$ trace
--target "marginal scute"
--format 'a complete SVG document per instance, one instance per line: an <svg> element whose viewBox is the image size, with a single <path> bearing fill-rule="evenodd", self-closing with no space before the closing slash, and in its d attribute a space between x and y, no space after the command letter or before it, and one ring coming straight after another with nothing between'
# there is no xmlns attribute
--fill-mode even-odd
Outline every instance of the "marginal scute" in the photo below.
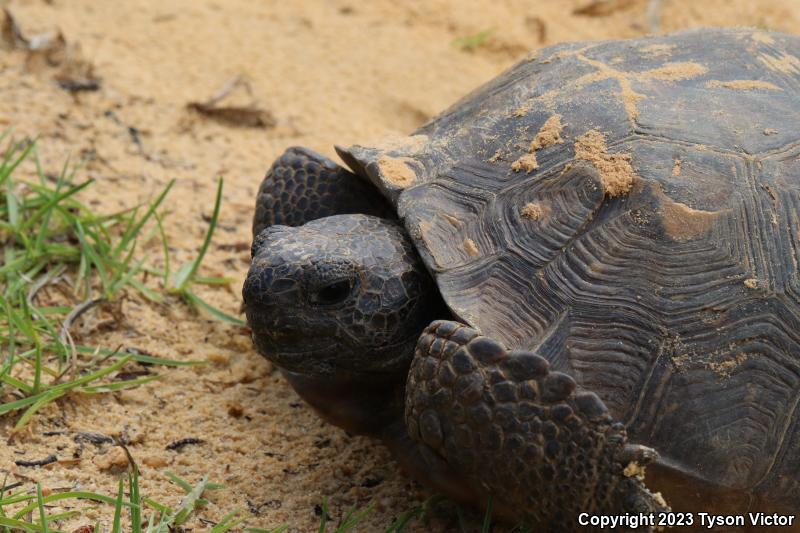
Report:
<svg viewBox="0 0 800 533"><path fill-rule="evenodd" d="M410 165L409 160L394 158L384 155L378 159L377 164L382 178L388 183L398 188L404 188L408 187L414 183L416 179L416 174L414 170Z"/></svg>

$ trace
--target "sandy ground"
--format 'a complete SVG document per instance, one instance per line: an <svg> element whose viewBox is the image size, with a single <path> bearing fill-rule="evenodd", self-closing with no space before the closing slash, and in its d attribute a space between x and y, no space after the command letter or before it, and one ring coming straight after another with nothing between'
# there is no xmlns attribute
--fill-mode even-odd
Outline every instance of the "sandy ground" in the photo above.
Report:
<svg viewBox="0 0 800 533"><path fill-rule="evenodd" d="M226 179L220 227L202 273L235 278L229 289L200 289L201 295L229 313L238 314L240 286L247 269L253 195L268 164L289 145L304 145L333 156L332 146L395 133L408 133L474 87L496 75L530 50L561 41L632 37L650 33L645 0L596 1L591 16L573 13L592 1L453 0L399 1L307 0L292 2L237 0L139 0L135 2L84 0L1 1L28 35L60 28L71 47L77 45L103 83L99 91L73 95L54 84L55 68L27 66L24 52L0 50L0 128L14 126L17 135L39 136L44 170L57 173L67 156L88 159L82 174L98 181L85 200L108 212L151 198L172 178L178 179L169 201L168 231L176 260L192 258L200 245L212 204L217 175ZM378 531L429 494L400 472L380 443L352 437L318 420L269 365L254 352L245 331L192 312L175 299L156 306L131 293L121 301L124 319L110 331L94 331L88 318L82 342L125 347L168 358L212 360L212 364L188 370L167 370L163 381L126 392L90 398L69 397L44 410L26 431L10 438L11 417L0 420L0 473L30 489L39 480L49 491L75 487L113 494L121 470L119 449L74 440L77 432L95 432L122 439L142 469L142 493L175 506L181 493L162 473L168 469L193 482L205 475L226 485L187 526L201 531L234 507L244 510L250 527L274 527L288 522L296 532L316 529L321 499L328 497L335 518L351 505L373 501L376 507L359 531ZM800 32L800 1L755 2L750 0L663 0L659 31L710 25L747 25L790 32ZM212 120L186 108L187 103L206 100L237 75L248 80L254 102L264 111L265 127L236 127ZM102 505L61 528L70 530L95 518L109 524L113 510ZM452 41L494 28L488 39L473 52L461 50ZM44 468L17 467L14 460L41 458L53 453L63 461ZM203 442L170 452L165 446L184 437ZM448 530L448 513L418 530ZM232 101L249 105L251 97L243 92ZM155 241L149 251L159 255Z"/></svg>

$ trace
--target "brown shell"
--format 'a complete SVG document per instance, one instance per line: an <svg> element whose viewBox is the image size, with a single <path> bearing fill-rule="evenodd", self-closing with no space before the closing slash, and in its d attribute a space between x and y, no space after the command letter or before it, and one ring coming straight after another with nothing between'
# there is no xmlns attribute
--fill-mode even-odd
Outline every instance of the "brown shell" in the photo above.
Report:
<svg viewBox="0 0 800 533"><path fill-rule="evenodd" d="M534 350L605 401L615 418L625 423L633 441L653 446L661 453L661 464L682 479L703 480L718 488L800 504L800 415L800 288L798 281L800 214L800 37L750 30L701 30L642 40L567 44L541 50L462 100L411 136L370 147L356 146L339 152L352 169L370 178L393 201L455 316L515 349Z"/></svg>

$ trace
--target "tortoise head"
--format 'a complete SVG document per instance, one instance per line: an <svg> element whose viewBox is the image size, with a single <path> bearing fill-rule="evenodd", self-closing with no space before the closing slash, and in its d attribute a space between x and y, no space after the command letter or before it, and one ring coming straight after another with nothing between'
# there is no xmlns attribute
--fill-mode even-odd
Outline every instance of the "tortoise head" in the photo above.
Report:
<svg viewBox="0 0 800 533"><path fill-rule="evenodd" d="M298 227L272 226L262 231L254 240L251 265L243 289L246 314L257 350L284 371L298 393L332 422L353 431L372 433L384 413L376 411L372 396L404 383L417 338L422 330L440 309L439 296L410 239L398 223L372 216L352 214L320 218Z"/></svg>

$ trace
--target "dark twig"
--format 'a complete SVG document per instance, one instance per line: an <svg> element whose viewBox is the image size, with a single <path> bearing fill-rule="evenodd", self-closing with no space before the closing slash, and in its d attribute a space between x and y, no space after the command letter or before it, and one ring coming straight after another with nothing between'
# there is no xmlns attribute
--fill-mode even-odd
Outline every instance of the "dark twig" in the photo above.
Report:
<svg viewBox="0 0 800 533"><path fill-rule="evenodd" d="M70 329L75 321L82 315L93 307L104 301L106 298L99 298L87 300L73 308L63 321L60 334L60 340L62 344L69 344L73 358L77 357L77 350L74 341L70 332Z"/></svg>
<svg viewBox="0 0 800 533"><path fill-rule="evenodd" d="M69 330L77 319L93 307L104 301L105 299L101 297L101 298L90 299L83 302L72 309L66 317L62 324L60 339L62 343L66 343L68 338L72 339Z"/></svg>
<svg viewBox="0 0 800 533"><path fill-rule="evenodd" d="M19 481L14 483L7 485L2 486L2 488L0 488L0 492L4 493L24 485L25 481Z"/></svg>
<svg viewBox="0 0 800 533"><path fill-rule="evenodd" d="M66 269L66 265L61 265L53 271L50 271L38 278L31 286L28 292L26 300L29 306L33 307L36 294L43 288L49 284L58 282L60 278L59 277L64 271Z"/></svg>
<svg viewBox="0 0 800 533"><path fill-rule="evenodd" d="M103 444L115 442L113 438L99 433L89 432L80 432L76 433L73 439L76 443L84 441L99 446Z"/></svg>
<svg viewBox="0 0 800 533"><path fill-rule="evenodd" d="M191 438L186 438L175 441L167 445L166 448L168 450L177 451L181 451L185 446L190 445L197 445L202 444L205 442L199 438L189 437Z"/></svg>
<svg viewBox="0 0 800 533"><path fill-rule="evenodd" d="M29 467L44 466L58 461L57 456L52 454L47 457L43 459L39 460L28 461L24 460L16 460L15 463L18 466L25 467Z"/></svg>

